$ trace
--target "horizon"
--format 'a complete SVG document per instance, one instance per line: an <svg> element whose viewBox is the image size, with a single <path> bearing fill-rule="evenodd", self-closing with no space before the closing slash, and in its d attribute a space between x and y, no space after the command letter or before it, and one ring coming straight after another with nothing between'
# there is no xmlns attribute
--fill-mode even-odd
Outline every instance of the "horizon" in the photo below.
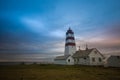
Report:
<svg viewBox="0 0 120 80"><path fill-rule="evenodd" d="M0 3L0 61L5 60L3 61L10 60L16 60L33 59L31 58L37 59L48 58L52 58L59 55L63 55L64 53L65 39L65 34L69 27L73 30L75 38L77 50L79 45L81 47L81 49L85 49L85 45L87 44L89 49L90 48L97 48L102 54L109 53L115 52L114 53L120 54L120 4L119 6L120 0L67 0L16 0L1 0Z"/></svg>

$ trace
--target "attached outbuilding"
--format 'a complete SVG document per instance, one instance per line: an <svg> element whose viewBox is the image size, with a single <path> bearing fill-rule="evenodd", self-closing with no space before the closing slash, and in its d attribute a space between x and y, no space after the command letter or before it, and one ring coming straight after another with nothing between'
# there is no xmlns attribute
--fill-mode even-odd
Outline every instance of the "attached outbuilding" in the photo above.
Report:
<svg viewBox="0 0 120 80"><path fill-rule="evenodd" d="M110 55L106 57L104 61L104 67L120 67L120 55Z"/></svg>
<svg viewBox="0 0 120 80"><path fill-rule="evenodd" d="M67 65L74 65L74 61L72 57L69 55L65 55L63 56L59 56L54 59L54 63L56 64Z"/></svg>

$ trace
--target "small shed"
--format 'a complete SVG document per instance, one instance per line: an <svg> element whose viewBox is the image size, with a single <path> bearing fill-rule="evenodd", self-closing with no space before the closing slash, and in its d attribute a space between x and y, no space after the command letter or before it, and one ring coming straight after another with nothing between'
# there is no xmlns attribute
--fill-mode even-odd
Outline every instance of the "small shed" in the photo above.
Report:
<svg viewBox="0 0 120 80"><path fill-rule="evenodd" d="M120 67L120 55L110 55L106 57L104 61L104 67Z"/></svg>

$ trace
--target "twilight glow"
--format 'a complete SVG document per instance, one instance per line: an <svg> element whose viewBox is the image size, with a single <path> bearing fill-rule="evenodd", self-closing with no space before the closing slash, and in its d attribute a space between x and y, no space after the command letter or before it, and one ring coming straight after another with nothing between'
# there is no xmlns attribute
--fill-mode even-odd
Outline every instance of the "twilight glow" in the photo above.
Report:
<svg viewBox="0 0 120 80"><path fill-rule="evenodd" d="M65 39L65 33L69 27L71 27L75 34L76 42L78 48L79 44L83 50L85 46L87 43L90 48L94 47L101 51L102 53L115 52L120 52L120 4L120 0L0 0L0 61L19 60L30 59L34 58L34 60L42 60L47 58L53 57L57 55L62 55L64 51Z"/></svg>

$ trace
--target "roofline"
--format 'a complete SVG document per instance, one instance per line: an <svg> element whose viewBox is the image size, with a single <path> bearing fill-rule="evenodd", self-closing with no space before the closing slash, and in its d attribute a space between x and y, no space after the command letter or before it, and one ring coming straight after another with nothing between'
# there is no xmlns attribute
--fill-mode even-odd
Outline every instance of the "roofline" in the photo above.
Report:
<svg viewBox="0 0 120 80"><path fill-rule="evenodd" d="M98 49L94 48L95 49L99 52L101 56L105 58L105 57Z"/></svg>
<svg viewBox="0 0 120 80"><path fill-rule="evenodd" d="M65 60L71 55L67 55L67 57L63 59L58 59L56 58L60 56L58 56L53 60ZM65 56L65 55L64 54L64 56Z"/></svg>
<svg viewBox="0 0 120 80"><path fill-rule="evenodd" d="M67 60L65 59L53 59L56 60Z"/></svg>

